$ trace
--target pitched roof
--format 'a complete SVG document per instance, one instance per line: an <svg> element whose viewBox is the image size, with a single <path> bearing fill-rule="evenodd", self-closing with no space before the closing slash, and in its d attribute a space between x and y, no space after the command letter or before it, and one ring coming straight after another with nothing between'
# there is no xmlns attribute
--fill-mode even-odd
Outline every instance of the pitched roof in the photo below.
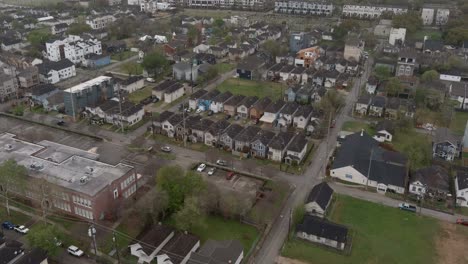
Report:
<svg viewBox="0 0 468 264"><path fill-rule="evenodd" d="M270 98L269 97L265 97L261 99L256 102L252 107L259 109L264 109L272 102Z"/></svg>
<svg viewBox="0 0 468 264"><path fill-rule="evenodd" d="M228 91L225 92L220 94L213 99L214 102L223 103L227 101L228 99L232 97L232 93Z"/></svg>
<svg viewBox="0 0 468 264"><path fill-rule="evenodd" d="M142 249L147 255L149 255L167 239L171 233L175 232L173 229L167 226L163 225L155 225L152 229L144 233L144 234L140 239L139 237L139 241L144 242L140 245ZM139 242L134 242L137 243Z"/></svg>
<svg viewBox="0 0 468 264"><path fill-rule="evenodd" d="M322 183L315 185L312 189L307 198L307 203L314 202L315 202L324 210L325 210L331 199L334 191L333 190L326 182L322 182Z"/></svg>
<svg viewBox="0 0 468 264"><path fill-rule="evenodd" d="M234 138L236 140L234 141L247 142L251 142L257 134L258 133L259 133L261 129L259 127L255 126L250 126L248 127L247 127Z"/></svg>
<svg viewBox="0 0 468 264"><path fill-rule="evenodd" d="M248 97L247 97L239 104L244 106L248 108L249 108L258 101L258 97L254 96L250 96Z"/></svg>
<svg viewBox="0 0 468 264"><path fill-rule="evenodd" d="M170 117L175 114L174 113L170 111L165 111L163 112L158 115L154 117L153 116L153 121L156 122L163 122L170 118Z"/></svg>
<svg viewBox="0 0 468 264"><path fill-rule="evenodd" d="M70 60L66 59L62 59L62 60L56 62L54 61L50 61L46 60L42 63L38 65L37 66L40 74L47 75L51 69L52 70L59 71L74 66L74 65Z"/></svg>
<svg viewBox="0 0 468 264"><path fill-rule="evenodd" d="M461 170L457 170L456 177L459 190L468 189L468 171Z"/></svg>
<svg viewBox="0 0 468 264"><path fill-rule="evenodd" d="M233 124L229 126L224 132L225 133L231 138L235 138L243 129L243 127L237 124Z"/></svg>
<svg viewBox="0 0 468 264"><path fill-rule="evenodd" d="M33 249L26 252L25 253L19 260L14 263L17 264L33 264L42 263L46 258L47 260L47 253L43 250L37 248L33 248Z"/></svg>
<svg viewBox="0 0 468 264"><path fill-rule="evenodd" d="M207 240L198 252L193 252L187 264L204 264L202 263L211 264L223 264L236 263L237 259L243 254L243 245L237 240L227 240L223 241Z"/></svg>
<svg viewBox="0 0 468 264"><path fill-rule="evenodd" d="M174 80L165 80L161 82L158 85L153 88L153 90L158 91L163 91L170 87L171 86L176 84L178 82Z"/></svg>
<svg viewBox="0 0 468 264"><path fill-rule="evenodd" d="M33 87L32 88L32 92L31 90L32 95L39 96L44 94L49 93L57 89L57 88L55 85L51 84L39 84Z"/></svg>
<svg viewBox="0 0 468 264"><path fill-rule="evenodd" d="M294 114L298 109L299 108L299 104L295 102L289 102L284 105L280 112L281 114L290 115Z"/></svg>
<svg viewBox="0 0 468 264"><path fill-rule="evenodd" d="M320 218L308 215L304 217L303 223L297 225L296 232L303 232L310 235L315 235L315 236L328 239L342 243L346 243L347 241L348 228L344 226L336 224Z"/></svg>
<svg viewBox="0 0 468 264"><path fill-rule="evenodd" d="M300 117L301 116L307 118L311 115L314 109L313 108L311 105L300 105L296 113L295 114L296 117Z"/></svg>
<svg viewBox="0 0 468 264"><path fill-rule="evenodd" d="M412 176L412 181L418 181L425 185L429 187L448 192L449 190L449 175L447 170L442 167L437 165L433 165L433 166L422 168L414 172Z"/></svg>
<svg viewBox="0 0 468 264"><path fill-rule="evenodd" d="M233 96L228 100L224 103L224 105L228 105L236 107L244 100L245 96L241 95L235 95Z"/></svg>
<svg viewBox="0 0 468 264"><path fill-rule="evenodd" d="M280 132L272 139L268 145L269 148L279 150L283 150L287 147L294 135L292 132Z"/></svg>
<svg viewBox="0 0 468 264"><path fill-rule="evenodd" d="M201 97L207 93L207 91L203 89L199 89L201 90L198 90L192 94L191 93L190 98L191 100L195 100Z"/></svg>
<svg viewBox="0 0 468 264"><path fill-rule="evenodd" d="M197 243L199 243L199 238L194 235L187 233L177 232L171 240L161 249L161 253L163 253L170 257L172 264L178 264L183 262L185 257L193 250Z"/></svg>
<svg viewBox="0 0 468 264"><path fill-rule="evenodd" d="M449 128L444 127L440 127L436 129L434 137L434 143L439 143L447 141L455 145L459 144L461 142L462 138L459 136L454 134Z"/></svg>
<svg viewBox="0 0 468 264"><path fill-rule="evenodd" d="M282 109L285 104L286 103L282 100L279 100L270 104L265 108L265 112L273 113L277 113Z"/></svg>
<svg viewBox="0 0 468 264"><path fill-rule="evenodd" d="M220 92L219 90L213 90L209 92L202 96L200 99L205 100L212 100L221 93Z"/></svg>
<svg viewBox="0 0 468 264"><path fill-rule="evenodd" d="M264 146L268 145L275 136L275 133L271 131L265 130L261 130L261 131L257 133L257 134L252 141L253 142L259 140Z"/></svg>
<svg viewBox="0 0 468 264"><path fill-rule="evenodd" d="M376 107L384 108L386 105L386 97L380 96L373 96L371 100L371 104L369 105Z"/></svg>
<svg viewBox="0 0 468 264"><path fill-rule="evenodd" d="M301 152L307 145L308 141L303 133L301 133L296 135L289 145L287 149L288 151Z"/></svg>
<svg viewBox="0 0 468 264"><path fill-rule="evenodd" d="M381 121L377 124L376 129L377 133L379 131L385 130L393 135L395 130L394 129L395 127L393 122L389 120L384 120L382 121Z"/></svg>
<svg viewBox="0 0 468 264"><path fill-rule="evenodd" d="M221 120L217 120L219 121L215 122L209 127L208 132L212 134L212 135L216 135L221 134L224 130L230 126L230 123L227 121L223 119Z"/></svg>
<svg viewBox="0 0 468 264"><path fill-rule="evenodd" d="M362 104L369 104L370 102L370 95L366 94L362 94L358 99L357 103Z"/></svg>

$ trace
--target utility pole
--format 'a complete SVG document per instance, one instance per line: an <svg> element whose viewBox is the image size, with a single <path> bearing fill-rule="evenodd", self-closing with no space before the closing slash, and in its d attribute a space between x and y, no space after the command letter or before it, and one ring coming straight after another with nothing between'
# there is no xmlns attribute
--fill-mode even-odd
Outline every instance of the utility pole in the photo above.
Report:
<svg viewBox="0 0 468 264"><path fill-rule="evenodd" d="M186 111L185 108L185 103L182 103L183 115L183 132L182 137L183 135L183 143L185 148L186 146L186 139L185 135L186 131L186 127L185 112Z"/></svg>
<svg viewBox="0 0 468 264"><path fill-rule="evenodd" d="M122 115L122 106L121 89L121 85L119 84L117 84L117 91L119 98L118 97L119 103L119 119L121 127L122 133L126 132L124 131L124 127Z"/></svg>
<svg viewBox="0 0 468 264"><path fill-rule="evenodd" d="M119 251L116 245L116 241L115 232L113 231L112 235L113 235L112 239L113 241L114 249L115 249L118 261L118 264L120 264L121 263L120 258Z"/></svg>
<svg viewBox="0 0 468 264"><path fill-rule="evenodd" d="M94 251L95 255L95 259L97 259L97 247L95 235L96 235L96 230L93 223L92 225L91 223L91 225L88 230L88 236L92 238L93 239Z"/></svg>
<svg viewBox="0 0 468 264"><path fill-rule="evenodd" d="M75 107L74 105L73 90L72 91L73 88L74 87L70 88L70 98L72 110L73 120L74 123L76 121L75 116Z"/></svg>

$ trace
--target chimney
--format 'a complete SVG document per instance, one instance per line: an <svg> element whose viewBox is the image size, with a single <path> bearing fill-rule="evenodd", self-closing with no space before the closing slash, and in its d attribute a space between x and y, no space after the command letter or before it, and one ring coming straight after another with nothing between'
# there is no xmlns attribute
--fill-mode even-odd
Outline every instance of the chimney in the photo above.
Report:
<svg viewBox="0 0 468 264"><path fill-rule="evenodd" d="M360 135L362 138L364 131L364 129L361 129L361 133Z"/></svg>

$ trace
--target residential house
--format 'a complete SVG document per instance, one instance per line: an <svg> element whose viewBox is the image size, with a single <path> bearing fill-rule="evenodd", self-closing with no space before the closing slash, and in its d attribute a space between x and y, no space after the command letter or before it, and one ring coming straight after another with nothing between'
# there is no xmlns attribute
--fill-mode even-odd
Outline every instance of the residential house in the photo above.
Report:
<svg viewBox="0 0 468 264"><path fill-rule="evenodd" d="M0 72L0 102L4 102L10 99L17 97L18 92L18 82L15 76L4 74L6 73Z"/></svg>
<svg viewBox="0 0 468 264"><path fill-rule="evenodd" d="M195 54L193 59L196 61L197 65L204 64L212 64L212 65L216 64L216 56L212 54L204 53L199 53Z"/></svg>
<svg viewBox="0 0 468 264"><path fill-rule="evenodd" d="M377 19L383 14L400 15L408 12L408 6L384 5L374 5L352 4L343 5L342 13L344 17L356 17L362 19Z"/></svg>
<svg viewBox="0 0 468 264"><path fill-rule="evenodd" d="M22 243L16 240L8 240L2 237L0 240L0 263L13 264L48 264L47 252L41 249L36 248L28 249L24 249Z"/></svg>
<svg viewBox="0 0 468 264"><path fill-rule="evenodd" d="M451 196L450 187L450 183L451 177L446 169L438 165L433 165L428 167L422 168L412 173L411 179L409 185L409 193L424 197L424 199L441 199L445 200L450 193Z"/></svg>
<svg viewBox="0 0 468 264"><path fill-rule="evenodd" d="M301 105L296 112L293 119L293 127L299 129L303 129L305 130L313 114L313 107L310 105Z"/></svg>
<svg viewBox="0 0 468 264"><path fill-rule="evenodd" d="M55 35L61 34L68 31L68 27L69 27L67 23L58 23L60 24L55 24L51 29L52 34Z"/></svg>
<svg viewBox="0 0 468 264"><path fill-rule="evenodd" d="M235 146L235 138L242 132L244 128L241 126L236 124L232 124L221 134L220 139L220 144L223 149L227 151L231 151L234 150Z"/></svg>
<svg viewBox="0 0 468 264"><path fill-rule="evenodd" d="M340 76L340 73L336 70L329 70L331 71L327 71L324 73L325 77L325 81L323 86L326 88L331 88L335 87L336 84L339 76Z"/></svg>
<svg viewBox="0 0 468 264"><path fill-rule="evenodd" d="M218 120L218 121L212 124L205 133L204 137L205 139L205 145L216 147L220 146L220 138L223 133L230 125L229 121L223 120Z"/></svg>
<svg viewBox="0 0 468 264"><path fill-rule="evenodd" d="M307 82L308 76L308 72L306 68L302 67L296 67L289 73L289 77L288 81L291 82L299 84L303 84L303 83ZM311 68L309 69L313 69L315 68Z"/></svg>
<svg viewBox="0 0 468 264"><path fill-rule="evenodd" d="M260 99L254 104L251 107L249 111L249 116L251 119L255 119L259 120L263 115L266 108L266 107L272 103L272 101L269 97L265 97L261 99Z"/></svg>
<svg viewBox="0 0 468 264"><path fill-rule="evenodd" d="M284 158L287 148L292 139L293 139L294 135L292 132L279 132L270 142L268 145L268 159L278 162L282 162Z"/></svg>
<svg viewBox="0 0 468 264"><path fill-rule="evenodd" d="M356 184L376 188L379 193L384 193L390 190L401 194L405 193L408 173L408 159L399 153L387 150L379 146L379 142L374 139L365 132L361 131L345 137L336 153L330 172L331 177Z"/></svg>
<svg viewBox="0 0 468 264"><path fill-rule="evenodd" d="M455 107L459 109L468 109L468 84L461 82L453 82L453 81L448 84L449 88L449 93L450 97L452 100L456 100L458 104Z"/></svg>
<svg viewBox="0 0 468 264"><path fill-rule="evenodd" d="M51 84L38 84L31 89L31 99L33 105L41 105L45 111L58 111L63 109L64 105L63 100L64 102L63 93L58 88Z"/></svg>
<svg viewBox="0 0 468 264"><path fill-rule="evenodd" d="M394 28L392 27L390 32L389 39L389 44L394 45L403 45L405 42L406 32L406 28Z"/></svg>
<svg viewBox="0 0 468 264"><path fill-rule="evenodd" d="M237 115L237 109L238 107L246 97L242 95L234 95L224 103L224 108L223 106L224 112L224 113L228 115L233 116Z"/></svg>
<svg viewBox="0 0 468 264"><path fill-rule="evenodd" d="M232 152L233 155L238 155L242 157L247 157L250 155L251 147L251 143L255 137L260 131L261 130L259 127L255 126L248 126L237 135L234 139L234 148Z"/></svg>
<svg viewBox="0 0 468 264"><path fill-rule="evenodd" d="M289 86L289 87L284 93L284 100L287 102L295 102L296 100L296 94L298 90L302 88L302 86L298 84L294 84L296 85Z"/></svg>
<svg viewBox="0 0 468 264"><path fill-rule="evenodd" d="M313 187L309 194L305 203L305 211L307 214L323 218L325 217L327 209L331 202L334 191L326 182L321 182Z"/></svg>
<svg viewBox="0 0 468 264"><path fill-rule="evenodd" d="M39 84L39 75L38 68L34 66L32 66L20 71L17 75L18 82L19 84L19 88L26 89L28 89L38 84Z"/></svg>
<svg viewBox="0 0 468 264"><path fill-rule="evenodd" d="M467 207L468 207L468 172L465 170L457 170L455 180L455 184L456 202L458 206Z"/></svg>
<svg viewBox="0 0 468 264"><path fill-rule="evenodd" d="M296 58L294 64L294 65L303 67L308 68L313 66L316 59L320 57L321 53L321 51L320 47L316 46L312 47L299 50L296 54Z"/></svg>
<svg viewBox="0 0 468 264"><path fill-rule="evenodd" d="M105 50L109 53L113 54L114 53L120 53L128 49L125 41L121 40L111 40L104 43ZM123 57L123 54L122 55Z"/></svg>
<svg viewBox="0 0 468 264"><path fill-rule="evenodd" d="M39 77L42 82L54 84L66 79L76 76L76 71L75 66L69 59L64 59L59 61L45 61L41 64L37 65L39 74Z"/></svg>
<svg viewBox="0 0 468 264"><path fill-rule="evenodd" d="M297 91L296 96L296 102L298 102L300 104L310 104L311 102L314 90L313 86L314 87L316 87L318 86L304 85Z"/></svg>
<svg viewBox="0 0 468 264"><path fill-rule="evenodd" d="M166 103L171 103L182 97L185 93L185 86L182 84L178 83L169 87L165 90L163 95L165 104Z"/></svg>
<svg viewBox="0 0 468 264"><path fill-rule="evenodd" d="M1 42L1 50L4 51L17 51L27 46L21 39L4 37L0 40Z"/></svg>
<svg viewBox="0 0 468 264"><path fill-rule="evenodd" d="M268 148L269 144L275 136L275 133L271 131L265 130L261 130L253 139L251 142L251 148L250 153L252 157L260 158L262 159L266 159L268 155Z"/></svg>
<svg viewBox="0 0 468 264"><path fill-rule="evenodd" d="M205 143L205 137L206 133L215 122L210 119L203 119L198 122L192 123L194 124L189 124L188 129L189 127L189 134L188 138L190 142L197 143Z"/></svg>
<svg viewBox="0 0 468 264"><path fill-rule="evenodd" d="M361 57L361 54L364 49L364 42L359 40L357 37L352 37L348 38L345 44L344 56L345 60L359 62Z"/></svg>
<svg viewBox="0 0 468 264"><path fill-rule="evenodd" d="M248 118L250 115L250 110L253 105L258 101L258 97L254 96L249 96L251 97L246 97L237 107L237 114L242 118Z"/></svg>
<svg viewBox="0 0 468 264"><path fill-rule="evenodd" d="M413 76L415 71L419 66L417 63L417 52L413 49L404 49L399 52L398 56L397 67L395 72L397 77L398 76Z"/></svg>
<svg viewBox="0 0 468 264"><path fill-rule="evenodd" d="M190 258L186 264L198 264L207 263L220 264L240 264L244 257L244 251L243 246L241 242L237 240L225 240L223 241L207 240L201 248L197 251L191 253Z"/></svg>
<svg viewBox="0 0 468 264"><path fill-rule="evenodd" d="M121 89L125 91L130 94L131 93L132 93L143 88L145 83L144 82L144 78L141 76L131 76L127 78L122 80L123 79L117 79L116 81L118 85L119 89Z"/></svg>
<svg viewBox="0 0 468 264"><path fill-rule="evenodd" d="M174 79L178 80L196 82L198 75L198 66L195 65L195 66L189 63L184 62L180 62L173 65L173 75Z"/></svg>
<svg viewBox="0 0 468 264"><path fill-rule="evenodd" d="M91 113L94 116L104 121L104 122L118 126L131 126L136 124L143 119L145 113L142 105L138 105L130 102L124 102L120 103L114 100L108 100L103 103L95 107L91 106L86 106L86 111Z"/></svg>
<svg viewBox="0 0 468 264"><path fill-rule="evenodd" d="M258 79L262 76L262 72L264 71L265 63L263 59L256 56L252 55L239 62L237 66L237 70L236 71L239 77L239 78L251 80Z"/></svg>
<svg viewBox="0 0 468 264"><path fill-rule="evenodd" d="M380 117L381 117L384 115L384 111L386 107L386 97L382 96L375 96L371 98L369 108L369 116Z"/></svg>
<svg viewBox="0 0 468 264"><path fill-rule="evenodd" d="M278 117L278 125L281 127L288 127L292 125L293 124L293 120L296 112L299 108L299 104L295 102L287 102L284 106L280 111Z"/></svg>
<svg viewBox="0 0 468 264"><path fill-rule="evenodd" d="M204 111L209 110L211 105L213 101L220 93L218 90L213 90L200 97L200 99L198 101L198 107Z"/></svg>
<svg viewBox="0 0 468 264"><path fill-rule="evenodd" d="M448 128L440 127L436 129L432 144L433 152L433 157L442 159L448 161L453 161L461 156L462 146L461 144L462 140L461 136L456 135Z"/></svg>
<svg viewBox="0 0 468 264"><path fill-rule="evenodd" d="M366 91L367 93L372 95L376 94L376 92L379 81L377 77L373 75L371 75L368 79L366 83Z"/></svg>
<svg viewBox="0 0 468 264"><path fill-rule="evenodd" d="M153 134L161 134L163 130L163 123L169 119L170 117L174 115L174 113L169 111L165 111L153 116L152 119L152 126Z"/></svg>
<svg viewBox="0 0 468 264"><path fill-rule="evenodd" d="M373 137L376 141L381 142L392 142L393 135L395 134L394 123L388 120L383 120L378 123L376 127L376 133Z"/></svg>
<svg viewBox="0 0 468 264"><path fill-rule="evenodd" d="M344 250L347 242L348 242L348 229L344 226L333 223L328 221L324 219L313 216L306 215L302 223L298 224L296 228L297 236L302 239L334 248L340 250Z"/></svg>
<svg viewBox="0 0 468 264"><path fill-rule="evenodd" d="M371 101L371 99L370 95L366 94L362 94L358 99L358 100L356 103L354 111L358 114L362 116L363 116L367 115Z"/></svg>
<svg viewBox="0 0 468 264"><path fill-rule="evenodd" d="M198 109L198 100L206 94L208 93L206 90L202 89L200 89L190 95L189 102L189 109L196 110L194 109Z"/></svg>
<svg viewBox="0 0 468 264"><path fill-rule="evenodd" d="M218 59L220 59L226 57L228 55L229 51L226 47L216 46L211 46L209 51L207 52L211 54L212 54Z"/></svg>
<svg viewBox="0 0 468 264"><path fill-rule="evenodd" d="M175 236L176 231L169 227L159 224L155 225L139 239L139 241L134 244L129 245L131 255L137 257L139 262L144 263L150 263L167 243Z"/></svg>
<svg viewBox="0 0 468 264"><path fill-rule="evenodd" d="M288 146L286 151L285 158L285 162L290 165L298 165L302 163L305 157L308 147L308 141L304 134L300 133L295 135L295 136Z"/></svg>
<svg viewBox="0 0 468 264"><path fill-rule="evenodd" d="M423 23L423 25L432 25L434 20L434 16L435 10L432 8L427 7L423 7L421 11L421 16Z"/></svg>
<svg viewBox="0 0 468 264"><path fill-rule="evenodd" d="M110 64L111 62L110 55L106 54L97 54L91 53L93 54L88 54L84 56L85 60L83 63L84 66L92 69L99 68L103 67Z"/></svg>
<svg viewBox="0 0 468 264"><path fill-rule="evenodd" d="M423 45L423 53L435 55L437 55L443 52L444 50L444 43L440 40L425 39Z"/></svg>
<svg viewBox="0 0 468 264"><path fill-rule="evenodd" d="M98 15L94 16L88 16L86 19L85 23L91 27L92 29L97 30L102 29L107 27L115 21L117 19L112 15Z"/></svg>
<svg viewBox="0 0 468 264"><path fill-rule="evenodd" d="M224 103L233 96L231 92L227 91L225 92L220 94L213 99L211 104L210 106L210 110L214 112L212 113L220 113L224 112Z"/></svg>
<svg viewBox="0 0 468 264"><path fill-rule="evenodd" d="M275 7L274 11L278 13L282 13L302 15L309 15L328 16L332 15L334 7L333 3L322 2L320 1L315 2L305 1L275 1Z"/></svg>
<svg viewBox="0 0 468 264"><path fill-rule="evenodd" d="M50 40L45 43L46 47L47 59L51 61L60 61L64 59L67 59L76 64L85 62L84 56L91 53L102 54L102 49L100 40L94 39L84 39L79 36L69 35L70 36L60 39L54 39Z"/></svg>
<svg viewBox="0 0 468 264"><path fill-rule="evenodd" d="M161 123L162 125L162 129L161 134L168 136L170 138L175 138L176 136L176 126L183 122L183 115L181 114L174 114Z"/></svg>
<svg viewBox="0 0 468 264"><path fill-rule="evenodd" d="M277 101L270 104L264 109L264 113L262 117L260 119L261 122L270 124L274 126L278 125L277 124L277 120L279 116L280 110L284 107L285 103L282 99Z"/></svg>

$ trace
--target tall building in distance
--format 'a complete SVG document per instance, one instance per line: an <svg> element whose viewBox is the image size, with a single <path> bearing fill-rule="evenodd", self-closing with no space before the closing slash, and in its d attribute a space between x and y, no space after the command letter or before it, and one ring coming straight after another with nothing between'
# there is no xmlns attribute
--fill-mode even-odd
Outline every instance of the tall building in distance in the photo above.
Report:
<svg viewBox="0 0 468 264"><path fill-rule="evenodd" d="M331 2L321 1L314 2L308 1L290 1L286 0L284 1L275 1L275 12L280 13L294 14L301 15L314 15L331 16L334 10L334 6Z"/></svg>
<svg viewBox="0 0 468 264"><path fill-rule="evenodd" d="M51 61L59 61L63 59L68 59L75 64L79 63L83 63L86 61L85 56L92 53L97 54L102 54L102 49L101 42L96 39L83 39L79 36L73 35L69 35L68 37L61 39L51 40L46 42L46 50L47 54L46 57Z"/></svg>

